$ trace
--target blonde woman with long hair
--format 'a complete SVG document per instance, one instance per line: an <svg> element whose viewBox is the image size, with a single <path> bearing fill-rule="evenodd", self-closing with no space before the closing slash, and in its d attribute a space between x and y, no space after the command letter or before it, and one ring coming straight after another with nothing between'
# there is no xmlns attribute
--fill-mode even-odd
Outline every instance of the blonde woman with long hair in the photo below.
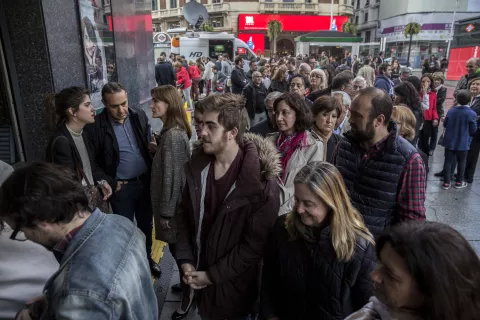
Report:
<svg viewBox="0 0 480 320"><path fill-rule="evenodd" d="M343 180L339 172L332 164L325 162L313 162L308 164L295 176L295 206L292 212L277 219L264 259L260 314L265 319L344 319L351 313L361 308L373 294L373 285L369 275L376 267L373 235L367 229L359 212L352 206Z"/></svg>
<svg viewBox="0 0 480 320"><path fill-rule="evenodd" d="M313 69L310 74L310 92L319 91L317 90L322 90L328 87L328 80L325 72L321 69Z"/></svg>

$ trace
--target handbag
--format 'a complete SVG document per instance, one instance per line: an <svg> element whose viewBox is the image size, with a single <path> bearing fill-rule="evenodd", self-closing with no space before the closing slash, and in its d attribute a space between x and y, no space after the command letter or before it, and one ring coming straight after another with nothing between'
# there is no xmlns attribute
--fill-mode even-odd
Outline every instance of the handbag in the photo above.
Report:
<svg viewBox="0 0 480 320"><path fill-rule="evenodd" d="M443 146L445 131L445 129L444 129L438 141L438 145L439 145Z"/></svg>
<svg viewBox="0 0 480 320"><path fill-rule="evenodd" d="M74 161L77 169L77 176L80 182L84 179L86 183L85 187L82 185L84 191L88 199L89 207L92 211L96 208L99 208L102 212L107 213L111 213L112 211L110 204L108 201L103 200L103 196L98 186L92 185L86 176L81 165L78 161ZM55 138L52 142L51 151L51 159L52 163L55 163L54 158L54 150L55 144L60 138L64 138L68 140L65 136L61 135Z"/></svg>

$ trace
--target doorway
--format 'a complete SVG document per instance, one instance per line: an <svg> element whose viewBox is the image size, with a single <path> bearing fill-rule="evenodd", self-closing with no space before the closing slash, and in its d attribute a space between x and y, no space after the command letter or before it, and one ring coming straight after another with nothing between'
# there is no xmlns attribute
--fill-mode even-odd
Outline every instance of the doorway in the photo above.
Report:
<svg viewBox="0 0 480 320"><path fill-rule="evenodd" d="M277 54L284 55L294 55L294 44L291 40L287 39L282 39L278 41L277 42L277 46L276 51L277 49Z"/></svg>

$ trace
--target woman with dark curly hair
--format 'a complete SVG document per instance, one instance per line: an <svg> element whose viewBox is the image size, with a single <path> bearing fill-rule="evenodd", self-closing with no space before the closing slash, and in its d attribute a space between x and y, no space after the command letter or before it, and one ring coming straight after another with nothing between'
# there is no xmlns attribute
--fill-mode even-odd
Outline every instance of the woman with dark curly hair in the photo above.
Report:
<svg viewBox="0 0 480 320"><path fill-rule="evenodd" d="M282 182L281 187L281 194L282 206L280 209L280 214L284 214L290 211L293 206L293 195L294 179L297 173L308 163L315 161L323 161L325 156L324 153L324 145L322 141L318 141L314 138L309 130L313 122L312 115L310 109L303 98L295 92L283 93L274 103L274 108L277 127L279 131L268 136L275 145L281 156L281 163L282 169L281 178Z"/></svg>
<svg viewBox="0 0 480 320"><path fill-rule="evenodd" d="M423 111L421 105L420 97L415 87L409 82L402 82L394 88L395 101L394 102L395 105L406 105L413 113L415 117L416 121L415 132L415 138L411 141L414 146L418 142L419 133L423 123Z"/></svg>

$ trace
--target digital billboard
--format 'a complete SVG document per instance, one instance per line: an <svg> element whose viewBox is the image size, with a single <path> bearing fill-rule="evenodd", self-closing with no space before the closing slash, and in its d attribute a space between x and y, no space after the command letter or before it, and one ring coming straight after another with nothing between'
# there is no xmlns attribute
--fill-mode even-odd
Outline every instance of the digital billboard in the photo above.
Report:
<svg viewBox="0 0 480 320"><path fill-rule="evenodd" d="M265 35L262 33L238 33L238 38L244 41L255 54L259 53L264 53L265 48L264 47L265 39Z"/></svg>
<svg viewBox="0 0 480 320"><path fill-rule="evenodd" d="M267 26L270 20L279 20L283 26L282 30L286 32L311 32L323 30L330 30L330 16L306 15L267 14L239 14L238 19L238 31L265 31L269 28ZM349 20L347 16L333 16L334 22L338 31L342 31L342 25Z"/></svg>

